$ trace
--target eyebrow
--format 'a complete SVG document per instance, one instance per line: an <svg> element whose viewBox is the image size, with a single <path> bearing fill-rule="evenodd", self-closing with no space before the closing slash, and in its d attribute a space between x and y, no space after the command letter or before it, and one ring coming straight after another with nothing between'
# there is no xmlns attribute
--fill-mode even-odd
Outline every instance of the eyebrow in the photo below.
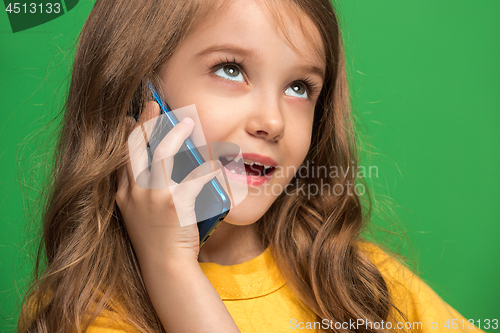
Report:
<svg viewBox="0 0 500 333"><path fill-rule="evenodd" d="M323 70L316 66L310 65L306 65L304 66L298 66L297 69L299 69L315 74L319 76L323 79L325 74Z"/></svg>
<svg viewBox="0 0 500 333"><path fill-rule="evenodd" d="M225 52L237 54L241 56L252 58L256 58L257 56L256 52L230 44L224 44L222 45L214 45L207 48L195 54L195 58L200 58L205 56L211 53L221 52ZM303 70L317 75L323 79L325 74L323 70L317 66L311 65L305 65L301 66L294 67L299 70Z"/></svg>
<svg viewBox="0 0 500 333"><path fill-rule="evenodd" d="M242 48L229 44L225 44L221 45L214 45L207 48L203 50L196 54L195 53L195 57L202 57L208 54L218 52L228 52L237 54L248 57L256 57L256 53L254 51Z"/></svg>

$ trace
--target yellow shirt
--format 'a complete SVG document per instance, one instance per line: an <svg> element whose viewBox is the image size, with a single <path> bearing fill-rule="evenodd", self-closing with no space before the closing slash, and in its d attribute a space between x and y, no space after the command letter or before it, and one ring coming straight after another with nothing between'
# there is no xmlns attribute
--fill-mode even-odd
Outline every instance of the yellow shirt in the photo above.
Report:
<svg viewBox="0 0 500 333"><path fill-rule="evenodd" d="M201 268L217 291L242 333L257 332L315 332L330 325L336 325L327 321L317 320L314 313L304 306L290 290L278 271L269 247L262 254L246 262L230 266L224 266L213 263L200 263ZM373 244L365 243L362 248L384 277L395 304L407 317L408 321L391 323L393 328L403 325L414 332L429 333L447 332L452 333L478 333L483 332L474 327L454 309L445 302L425 283L403 265ZM133 332L110 318L100 317L88 331L92 333L106 333ZM356 328L355 322L337 323L352 331ZM372 325L386 325L379 328L390 328L388 323L372 323Z"/></svg>

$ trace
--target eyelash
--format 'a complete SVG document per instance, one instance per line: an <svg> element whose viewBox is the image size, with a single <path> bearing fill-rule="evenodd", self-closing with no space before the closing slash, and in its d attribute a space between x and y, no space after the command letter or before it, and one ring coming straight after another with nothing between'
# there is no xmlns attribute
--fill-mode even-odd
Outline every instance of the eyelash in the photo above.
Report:
<svg viewBox="0 0 500 333"><path fill-rule="evenodd" d="M233 60L229 60L226 56L225 60L221 58L213 64L211 66L207 65L209 72L213 73L219 69L225 67L223 66L232 65L237 66L240 70L244 70L243 65L242 67L243 62L238 62L233 56ZM305 87L307 91L309 99L322 89L308 77L303 77L298 80L293 82L290 86L296 83L301 82Z"/></svg>

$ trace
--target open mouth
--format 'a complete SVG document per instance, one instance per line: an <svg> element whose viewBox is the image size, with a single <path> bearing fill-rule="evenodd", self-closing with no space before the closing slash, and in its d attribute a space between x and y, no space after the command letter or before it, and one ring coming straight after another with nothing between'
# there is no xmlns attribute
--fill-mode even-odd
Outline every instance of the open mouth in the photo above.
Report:
<svg viewBox="0 0 500 333"><path fill-rule="evenodd" d="M269 166L256 162L249 160L243 159L244 167L243 169L241 162L241 158L236 160L232 157L225 157L221 156L219 159L223 166L230 171L237 174L241 174L246 173L246 175L255 176L267 176L271 174L276 168L271 166Z"/></svg>

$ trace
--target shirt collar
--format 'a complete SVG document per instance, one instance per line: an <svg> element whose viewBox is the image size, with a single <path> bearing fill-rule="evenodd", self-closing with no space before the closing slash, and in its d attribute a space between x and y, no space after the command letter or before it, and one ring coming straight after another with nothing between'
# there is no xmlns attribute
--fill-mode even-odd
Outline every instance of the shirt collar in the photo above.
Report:
<svg viewBox="0 0 500 333"><path fill-rule="evenodd" d="M287 283L279 272L269 246L266 250L256 257L249 260L243 263L227 266L209 262L200 262L200 267L219 294L222 300L234 300L261 297L271 293L283 287Z"/></svg>

